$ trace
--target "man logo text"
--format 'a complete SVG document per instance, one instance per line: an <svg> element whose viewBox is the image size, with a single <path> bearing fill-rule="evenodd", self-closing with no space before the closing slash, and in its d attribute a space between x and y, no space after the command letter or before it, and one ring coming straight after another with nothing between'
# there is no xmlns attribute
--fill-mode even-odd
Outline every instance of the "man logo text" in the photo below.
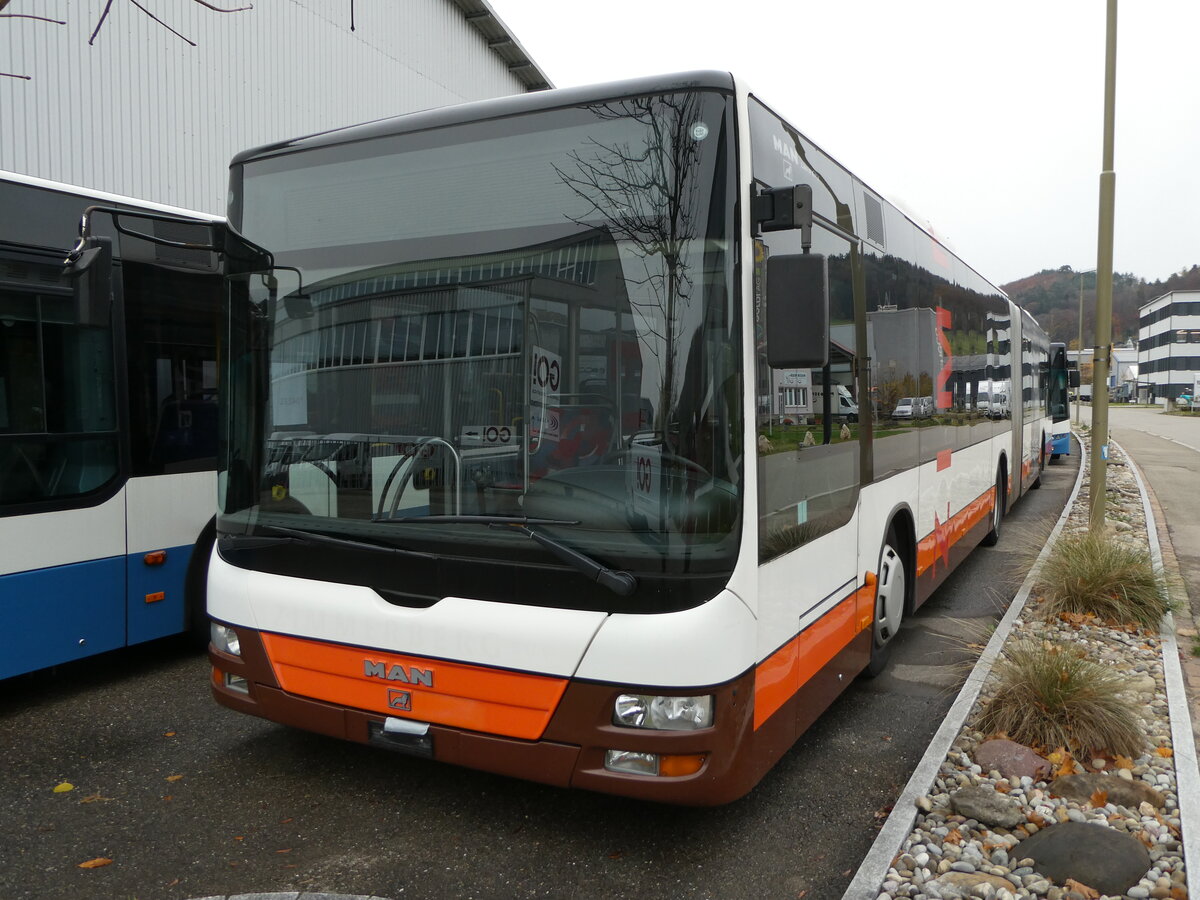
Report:
<svg viewBox="0 0 1200 900"><path fill-rule="evenodd" d="M399 664L389 665L383 662L364 660L364 676L433 688L433 674L432 670L404 666Z"/></svg>

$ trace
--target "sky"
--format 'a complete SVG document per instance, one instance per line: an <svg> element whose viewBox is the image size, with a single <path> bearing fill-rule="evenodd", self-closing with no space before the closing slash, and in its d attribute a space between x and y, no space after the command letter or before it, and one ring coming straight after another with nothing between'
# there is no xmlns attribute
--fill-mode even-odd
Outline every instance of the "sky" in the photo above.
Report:
<svg viewBox="0 0 1200 900"><path fill-rule="evenodd" d="M1102 150L1106 0L1009 0L1003 3L951 0L488 0L495 11L555 86L566 87L694 69L730 70L800 130L876 190L905 207L987 278L1000 285L1045 269L1069 266L1078 271L1095 268ZM1200 0L1125 0L1118 12L1114 172L1116 176L1114 270L1155 281L1200 261Z"/></svg>

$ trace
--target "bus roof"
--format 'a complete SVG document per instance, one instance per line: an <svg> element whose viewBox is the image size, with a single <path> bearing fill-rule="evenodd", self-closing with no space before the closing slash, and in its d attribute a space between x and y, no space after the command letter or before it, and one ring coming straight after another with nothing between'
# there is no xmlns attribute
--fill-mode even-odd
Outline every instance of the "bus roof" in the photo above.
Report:
<svg viewBox="0 0 1200 900"><path fill-rule="evenodd" d="M231 159L231 167L251 161L295 152L464 123L570 106L600 98L616 98L700 88L734 91L733 74L720 71L695 71L612 82L605 84L547 90L429 109L260 146L240 152Z"/></svg>
<svg viewBox="0 0 1200 900"><path fill-rule="evenodd" d="M93 199L102 204L107 204L211 221L223 221L222 217L208 213L125 196L112 193L45 179L4 170L0 170L0 181L9 182Z"/></svg>

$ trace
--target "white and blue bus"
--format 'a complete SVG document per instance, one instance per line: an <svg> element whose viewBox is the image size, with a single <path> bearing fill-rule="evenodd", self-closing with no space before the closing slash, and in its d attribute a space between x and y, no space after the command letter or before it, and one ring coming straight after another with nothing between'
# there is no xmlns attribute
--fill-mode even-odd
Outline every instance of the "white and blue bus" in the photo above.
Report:
<svg viewBox="0 0 1200 900"><path fill-rule="evenodd" d="M0 171L0 481L0 679L207 625L203 611L203 570L212 541L216 486L218 327L220 319L220 283L213 253L182 247L211 216ZM90 230L112 242L105 296L81 297L64 271L65 258L76 243L81 215L92 206L126 213L92 212Z"/></svg>

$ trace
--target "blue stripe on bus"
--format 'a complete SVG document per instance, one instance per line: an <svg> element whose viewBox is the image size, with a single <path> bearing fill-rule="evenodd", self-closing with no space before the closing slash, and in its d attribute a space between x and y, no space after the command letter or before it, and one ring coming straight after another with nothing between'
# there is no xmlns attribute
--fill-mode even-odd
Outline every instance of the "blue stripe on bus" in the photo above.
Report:
<svg viewBox="0 0 1200 900"><path fill-rule="evenodd" d="M165 549L166 561L160 565L148 566L144 561L145 553L131 554L128 558L127 643L131 645L182 632L186 625L186 615L184 591L188 563L193 549L191 545ZM164 598L147 601L147 597L162 593Z"/></svg>
<svg viewBox="0 0 1200 900"><path fill-rule="evenodd" d="M5 635L7 652L0 656L0 679L82 658L122 646L125 642L125 558L112 558L0 576L0 634Z"/></svg>
<svg viewBox="0 0 1200 900"><path fill-rule="evenodd" d="M0 679L84 658L118 648L182 632L187 624L184 589L192 545L168 548L162 565L147 566L144 553L139 553L0 576L0 634L7 635L6 653L0 656ZM160 593L163 599L146 600Z"/></svg>

